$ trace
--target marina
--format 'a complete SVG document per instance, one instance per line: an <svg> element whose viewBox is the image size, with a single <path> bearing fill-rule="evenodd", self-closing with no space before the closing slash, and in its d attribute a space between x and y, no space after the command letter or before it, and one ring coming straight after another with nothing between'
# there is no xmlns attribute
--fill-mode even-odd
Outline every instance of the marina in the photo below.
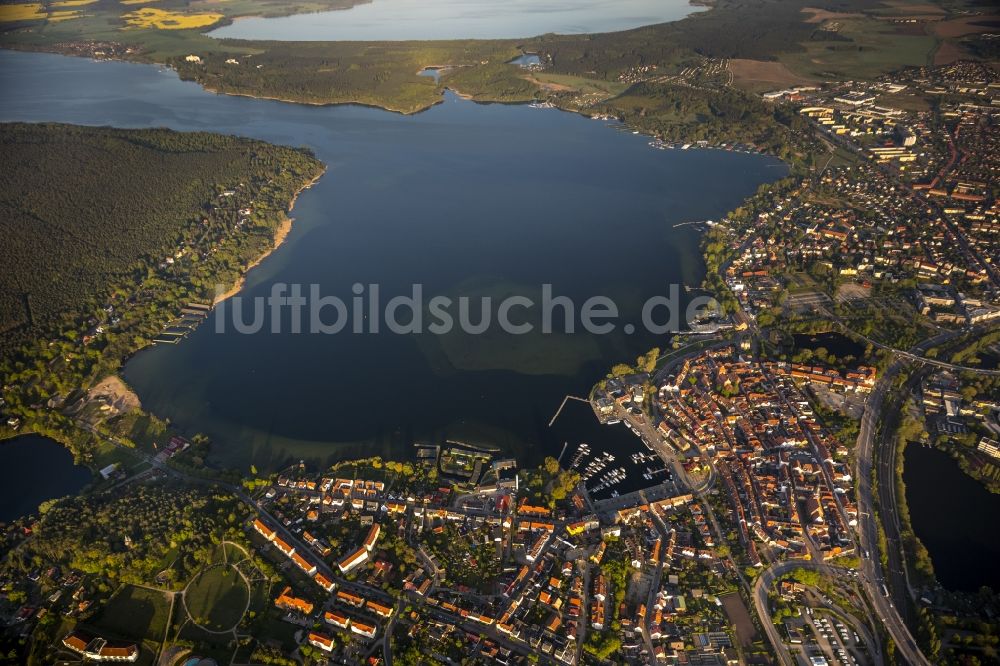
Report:
<svg viewBox="0 0 1000 666"><path fill-rule="evenodd" d="M212 305L198 303L190 303L181 309L180 316L168 322L153 341L156 344L177 344L206 320L212 310Z"/></svg>

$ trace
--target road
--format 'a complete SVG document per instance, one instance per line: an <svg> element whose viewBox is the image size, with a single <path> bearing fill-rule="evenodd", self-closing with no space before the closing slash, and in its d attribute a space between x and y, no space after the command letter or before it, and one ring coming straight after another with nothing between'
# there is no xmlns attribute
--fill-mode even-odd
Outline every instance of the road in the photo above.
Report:
<svg viewBox="0 0 1000 666"><path fill-rule="evenodd" d="M861 552L862 581L879 617L892 638L902 658L912 665L929 665L928 661L921 652L892 599L884 594L883 585L892 587L898 594L906 594L905 567L899 547L900 541L898 518L895 513L895 468L894 439L891 432L881 437L879 426L887 409L894 408L898 411L901 401L894 397L886 404L894 379L905 369L907 360L923 353L930 348L947 342L963 332L956 331L945 333L920 343L904 356L899 356L882 375L866 401L858 438L856 462L857 498ZM879 555L878 523L874 511L874 501L872 489L872 469L877 462L881 505L888 519L882 522L890 545L887 553L890 578L886 578Z"/></svg>
<svg viewBox="0 0 1000 666"><path fill-rule="evenodd" d="M816 307L817 313L828 318L839 325L848 334L860 338L874 347L890 352L900 359L913 361L938 367L958 372L968 372L993 376L1000 376L1000 369L996 369L962 366L927 357L923 355L926 350L966 331L950 331L924 342L908 351L898 349L872 339L850 328L836 315L823 307ZM935 340L940 342L931 344Z"/></svg>
<svg viewBox="0 0 1000 666"><path fill-rule="evenodd" d="M929 665L890 598L883 593L883 585L887 585L879 556L878 524L875 517L872 493L872 468L875 451L876 433L883 411L883 404L893 379L903 369L903 362L897 360L881 378L866 402L864 414L862 418L857 450L857 471L860 542L862 550L862 581L880 619L893 640L901 656L912 665ZM894 469L893 465L888 477L881 477L880 487L886 483L893 483ZM879 458L884 458L887 452L882 451ZM887 535L891 528L891 524L887 528Z"/></svg>
<svg viewBox="0 0 1000 666"><path fill-rule="evenodd" d="M797 662L784 641L777 627L771 620L768 598L768 594L774 587L775 582L782 576L796 569L804 569L818 571L832 580L842 580L849 574L848 570L820 562L795 559L775 563L763 571L755 581L752 596L756 612L761 619L761 623L782 664L794 666ZM865 640L877 662L881 661L879 647L867 625L854 616L846 615L843 610L830 605L836 612L848 618L854 629L864 635Z"/></svg>
<svg viewBox="0 0 1000 666"><path fill-rule="evenodd" d="M169 476L194 484L206 485L223 489L231 493L250 508L257 517L265 521L277 532L280 537L295 548L296 552L311 553L311 549L240 487L219 480L202 478L188 474L167 465L156 457L136 448L129 447L99 431L91 425L83 422L77 422L86 430L116 446L126 449L151 466ZM386 604L395 604L397 600L379 588L345 579L340 576L320 558L310 557L309 560L316 565L318 572L337 584L340 588L381 601Z"/></svg>
<svg viewBox="0 0 1000 666"><path fill-rule="evenodd" d="M773 588L777 578L788 572L800 567L808 567L808 562L801 560L788 560L771 566L763 571L755 581L752 596L757 614L771 644L779 660L783 666L795 666L796 662L789 650L776 625L772 622L768 601L768 593Z"/></svg>

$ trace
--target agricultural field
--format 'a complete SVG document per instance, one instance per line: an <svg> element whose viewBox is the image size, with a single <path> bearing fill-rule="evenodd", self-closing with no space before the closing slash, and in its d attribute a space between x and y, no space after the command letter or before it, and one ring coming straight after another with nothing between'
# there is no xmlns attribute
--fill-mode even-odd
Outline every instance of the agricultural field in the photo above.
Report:
<svg viewBox="0 0 1000 666"><path fill-rule="evenodd" d="M48 2L25 2L0 5L0 21L32 22L59 19L61 10L86 7L88 14L101 17L103 23L130 23L137 21L136 27L149 27L161 29L198 29L212 25L220 20L252 15L273 16L347 8L356 4L356 0L306 0L299 2L282 2L278 0L204 0L196 4L199 11L190 11L190 3L179 0L55 0ZM132 6L150 5L155 3L156 7L145 7L140 11L129 11Z"/></svg>
<svg viewBox="0 0 1000 666"><path fill-rule="evenodd" d="M13 22L46 19L48 13L43 10L41 3L24 3L22 4L12 4L0 5L0 22Z"/></svg>
<svg viewBox="0 0 1000 666"><path fill-rule="evenodd" d="M729 67L733 74L734 84L743 89L752 92L759 92L815 83L813 79L801 76L793 72L783 63L775 61L762 61L747 59L734 59L729 61Z"/></svg>
<svg viewBox="0 0 1000 666"><path fill-rule="evenodd" d="M628 88L628 84L615 81L607 81L571 75L560 74L542 71L533 74L528 78L544 90L556 93L574 93L578 96L574 101L582 105L592 104L612 98L622 93Z"/></svg>
<svg viewBox="0 0 1000 666"><path fill-rule="evenodd" d="M848 79L871 78L904 66L921 66L927 64L937 43L935 37L913 29L911 24L896 24L865 17L830 21L820 26L810 40L800 43L803 51L780 54L779 60L798 76L825 79Z"/></svg>
<svg viewBox="0 0 1000 666"><path fill-rule="evenodd" d="M169 30L178 30L208 27L218 22L223 18L223 14L213 13L189 13L175 12L149 7L145 7L134 11L123 14L122 18L128 28L153 28Z"/></svg>

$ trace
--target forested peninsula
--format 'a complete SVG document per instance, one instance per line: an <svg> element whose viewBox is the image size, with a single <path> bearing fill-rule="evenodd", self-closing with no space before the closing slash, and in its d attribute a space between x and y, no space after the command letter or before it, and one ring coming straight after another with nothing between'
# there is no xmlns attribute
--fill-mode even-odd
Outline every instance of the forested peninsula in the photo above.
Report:
<svg viewBox="0 0 1000 666"><path fill-rule="evenodd" d="M0 438L28 430L54 435L86 460L86 439L66 413L92 383L117 370L125 358L147 345L191 304L211 305L217 285L231 285L274 246L276 232L285 222L295 195L321 175L324 167L309 151L213 133L182 133L163 129L131 130L52 124L0 124L0 265L0 374L4 379L4 423L0 425Z"/></svg>

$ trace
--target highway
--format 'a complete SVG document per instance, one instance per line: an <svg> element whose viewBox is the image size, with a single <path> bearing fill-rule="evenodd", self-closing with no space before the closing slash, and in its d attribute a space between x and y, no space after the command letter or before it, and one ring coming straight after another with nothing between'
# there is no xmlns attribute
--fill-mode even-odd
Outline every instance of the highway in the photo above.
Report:
<svg viewBox="0 0 1000 666"><path fill-rule="evenodd" d="M929 348L945 343L960 335L963 331L945 333L922 342L896 359L882 375L866 401L860 427L856 452L857 500L861 551L862 581L880 619L893 640L902 658L912 665L927 665L931 663L923 655L890 596L885 595L883 586L890 588L898 595L908 595L908 590L905 577L905 568L900 547L899 525L895 501L895 445L892 428L879 429L885 413L898 414L905 396L920 378L921 372L910 379L900 395L891 395L892 382L904 370L909 359L918 358ZM874 511L875 504L872 491L872 464L877 464L881 507L884 513L883 525L889 545L887 555L889 566L889 572L883 571L879 554L878 525Z"/></svg>
<svg viewBox="0 0 1000 666"><path fill-rule="evenodd" d="M842 580L849 574L848 570L821 562L796 559L775 563L760 573L755 582L752 595L755 609L782 665L794 665L798 663L781 636L777 627L771 620L768 599L768 592L774 589L775 582L782 576L796 569L804 569L818 571L832 580ZM849 619L853 629L864 636L864 642L869 648L876 663L882 663L882 654L870 627L857 618L846 613L841 609L830 605L838 613Z"/></svg>
<svg viewBox="0 0 1000 666"><path fill-rule="evenodd" d="M867 400L862 418L857 450L857 489L860 533L859 538L862 550L861 564L863 585L880 619L893 640L902 658L912 665L929 666L930 662L924 656L891 599L883 593L883 586L888 584L882 569L878 546L878 525L874 512L874 503L872 493L872 466L875 453L876 434L883 411L883 405L893 379L903 369L903 362L897 359L883 375ZM880 476L880 487L886 483L893 483L894 465L890 460L887 476ZM880 472L887 472L881 466L887 452L883 451L879 454Z"/></svg>

